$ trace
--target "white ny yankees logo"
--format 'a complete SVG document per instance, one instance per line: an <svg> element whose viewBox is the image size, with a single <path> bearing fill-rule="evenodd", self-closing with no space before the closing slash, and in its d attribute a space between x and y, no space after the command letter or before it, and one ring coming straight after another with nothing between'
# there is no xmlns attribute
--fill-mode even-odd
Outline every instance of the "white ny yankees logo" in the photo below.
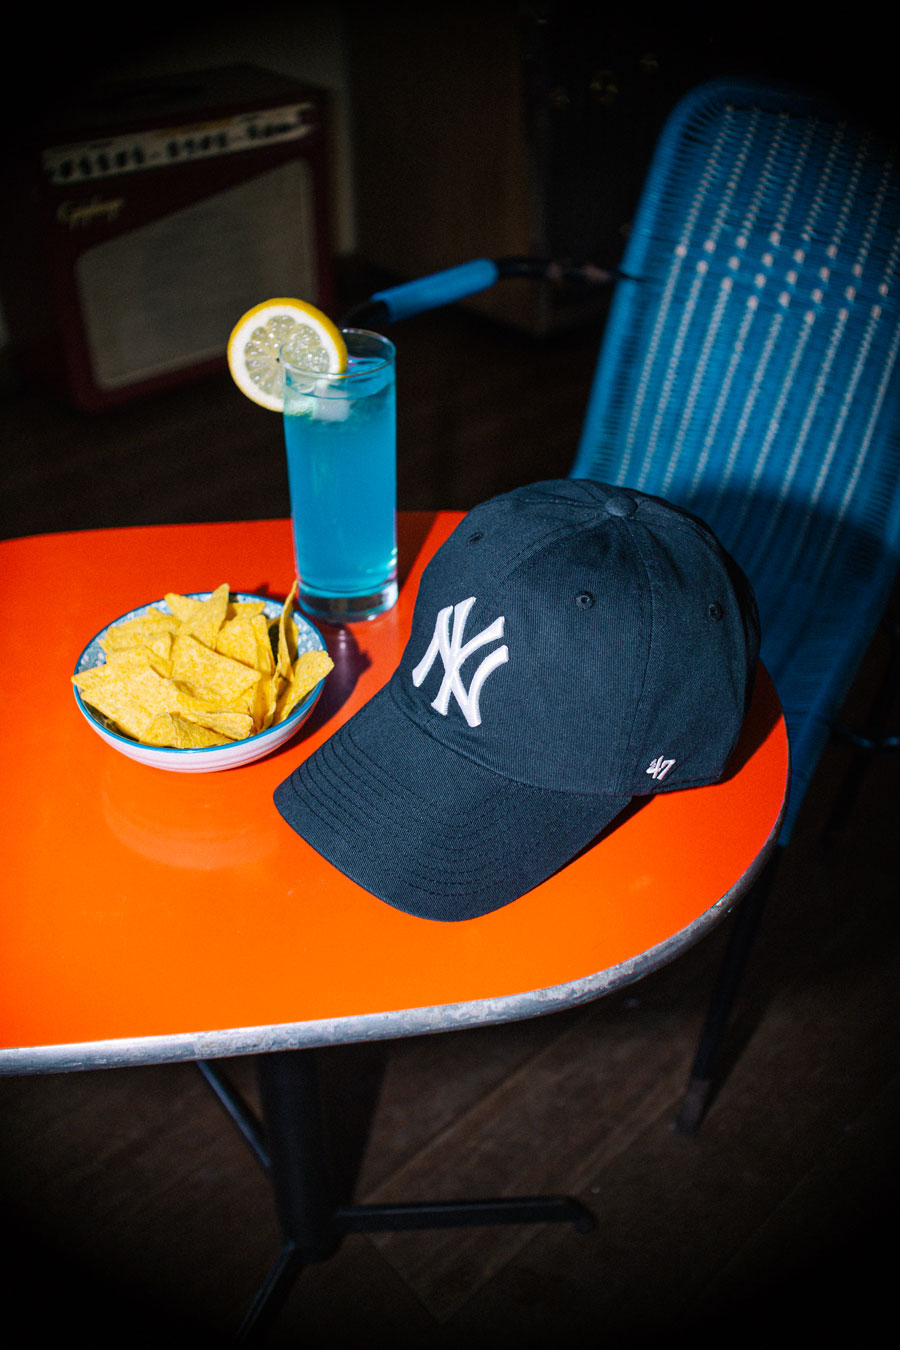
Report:
<svg viewBox="0 0 900 1350"><path fill-rule="evenodd" d="M475 672L467 691L462 682L459 669L470 654L482 646L503 636L504 620L503 615L464 644L463 639L465 625L470 611L475 602L474 596L453 606L448 606L439 611L431 641L423 657L411 674L415 687L420 686L430 670L438 653L442 659L445 673L438 693L431 706L442 715L447 715L451 695L455 697L470 728L481 724L479 696L486 679L497 668L509 660L507 645L497 648L483 659ZM453 613L453 628L450 634L450 617Z"/></svg>

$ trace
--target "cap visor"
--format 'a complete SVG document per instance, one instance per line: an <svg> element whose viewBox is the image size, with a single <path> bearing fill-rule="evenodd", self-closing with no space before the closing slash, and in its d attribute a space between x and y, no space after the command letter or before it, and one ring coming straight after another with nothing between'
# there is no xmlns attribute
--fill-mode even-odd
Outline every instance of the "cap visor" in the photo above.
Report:
<svg viewBox="0 0 900 1350"><path fill-rule="evenodd" d="M474 918L505 906L538 885L581 851L628 805L630 798L561 792L520 785L475 764L441 745L399 710L387 686L275 789L274 804L291 827L338 869L381 900L405 912L431 920L456 921Z"/></svg>

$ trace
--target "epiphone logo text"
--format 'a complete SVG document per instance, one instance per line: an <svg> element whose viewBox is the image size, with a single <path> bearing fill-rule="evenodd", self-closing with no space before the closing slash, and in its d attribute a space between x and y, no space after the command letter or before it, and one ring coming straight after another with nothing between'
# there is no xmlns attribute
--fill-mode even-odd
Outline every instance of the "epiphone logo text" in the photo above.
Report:
<svg viewBox="0 0 900 1350"><path fill-rule="evenodd" d="M84 229L99 220L109 223L115 221L124 207L125 201L122 197L105 200L95 197L89 202L68 200L61 202L57 208L56 219L71 230Z"/></svg>

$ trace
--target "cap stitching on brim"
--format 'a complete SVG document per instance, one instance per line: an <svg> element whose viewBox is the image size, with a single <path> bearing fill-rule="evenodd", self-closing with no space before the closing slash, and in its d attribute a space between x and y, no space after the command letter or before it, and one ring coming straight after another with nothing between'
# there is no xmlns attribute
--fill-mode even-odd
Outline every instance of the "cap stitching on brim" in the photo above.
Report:
<svg viewBox="0 0 900 1350"><path fill-rule="evenodd" d="M474 842L493 838L497 823L508 801L517 794L556 802L584 818L597 811L605 815L613 806L621 810L624 798L603 794L565 793L557 790L523 785L486 770L482 771L499 779L497 791L479 801L480 808L493 801L500 804L500 812L493 812L483 825L473 826L471 816L438 806L433 811L423 807L420 800L410 795L404 784L399 784L355 742L348 726L322 748L325 752L301 767L302 777L312 780L316 771L330 775L334 782L345 786L348 780L356 786L362 777L385 805L390 814L402 824L418 820L431 829L436 828L446 840L448 819L455 815L463 827L452 834L452 844L443 845L447 853L470 848ZM371 818L384 821L383 815ZM359 796L354 792L354 802Z"/></svg>
<svg viewBox="0 0 900 1350"><path fill-rule="evenodd" d="M474 884L491 887L497 883L497 849L502 846L497 816L485 823L478 835L471 831L449 844L439 818L417 811L418 817L432 826L437 822L439 827L431 836L439 843L440 853L429 866L421 851L400 844L394 835L395 851L409 861L403 876L424 893L450 897L471 893ZM380 813L359 792L359 780L353 778L352 809L348 811L348 780L349 770L330 741L323 749L330 748L332 753L300 766L301 782L296 773L289 781L295 795L326 827L340 834L367 828L381 832L390 826L384 807L389 801L391 814L407 829L411 820L409 810L396 808L391 794L382 797ZM582 809L574 811L570 808L563 817L570 826L578 821L591 827L585 845L609 823L608 809L616 804L616 815L628 804L609 799L600 824L591 819L601 810L602 800L586 794L561 794L545 789L525 789L528 794L557 798L564 796L575 799ZM539 851L546 851L547 830L533 831L512 857L518 872Z"/></svg>

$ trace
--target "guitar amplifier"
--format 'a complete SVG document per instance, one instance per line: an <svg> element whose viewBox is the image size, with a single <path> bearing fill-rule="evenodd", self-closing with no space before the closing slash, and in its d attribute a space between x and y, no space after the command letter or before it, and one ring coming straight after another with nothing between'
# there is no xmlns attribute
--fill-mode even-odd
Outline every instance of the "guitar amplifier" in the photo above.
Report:
<svg viewBox="0 0 900 1350"><path fill-rule="evenodd" d="M51 115L28 144L9 157L0 249L0 293L13 359L23 374L81 409L95 411L224 368L226 341L235 322L254 304L275 296L297 296L328 312L332 301L325 92L255 67L233 66L191 74L109 85Z"/></svg>

